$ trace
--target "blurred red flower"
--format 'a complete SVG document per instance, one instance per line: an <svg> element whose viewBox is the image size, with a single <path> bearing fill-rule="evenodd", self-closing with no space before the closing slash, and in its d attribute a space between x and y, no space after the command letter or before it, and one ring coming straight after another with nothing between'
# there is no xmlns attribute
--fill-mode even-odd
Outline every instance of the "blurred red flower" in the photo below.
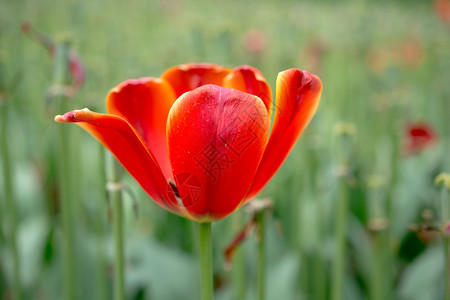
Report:
<svg viewBox="0 0 450 300"><path fill-rule="evenodd" d="M260 56L265 50L267 46L268 42L266 35L261 31L257 29L251 29L247 31L246 31L244 35L244 47L247 52L256 56Z"/></svg>
<svg viewBox="0 0 450 300"><path fill-rule="evenodd" d="M395 52L396 54L396 60L405 67L416 68L420 67L423 63L425 59L425 50L421 40L414 38L409 38L399 45L397 47Z"/></svg>
<svg viewBox="0 0 450 300"><path fill-rule="evenodd" d="M445 23L450 24L450 0L435 0L435 9L436 13L441 21Z"/></svg>
<svg viewBox="0 0 450 300"><path fill-rule="evenodd" d="M176 214L201 222L221 219L249 201L264 187L280 166L313 116L318 106L322 88L320 78L300 69L291 69L278 73L274 122L269 138L269 131L272 112L272 97L270 87L260 72L253 67L243 66L232 69L210 64L185 64L168 69L160 78L143 78L124 81L111 90L106 100L108 114L99 114L86 109L73 111L54 117L57 122L75 122L95 137L108 148L151 197L162 207Z"/></svg>
<svg viewBox="0 0 450 300"><path fill-rule="evenodd" d="M421 122L423 123L411 123L406 126L406 134L404 142L404 154L409 155L414 154L420 152L429 147L435 144L437 140L437 136L433 128L427 123Z"/></svg>

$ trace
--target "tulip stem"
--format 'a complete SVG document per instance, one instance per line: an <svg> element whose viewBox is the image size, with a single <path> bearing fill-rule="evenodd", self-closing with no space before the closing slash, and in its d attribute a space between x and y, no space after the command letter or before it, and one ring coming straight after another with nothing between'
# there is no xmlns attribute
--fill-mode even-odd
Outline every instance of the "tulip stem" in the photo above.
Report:
<svg viewBox="0 0 450 300"><path fill-rule="evenodd" d="M388 242L387 237L387 233L383 230L376 230L374 233L374 250L372 266L371 291L370 289L371 300L379 300L386 299L385 294L385 281L384 272L386 268L385 262L387 249L386 244Z"/></svg>
<svg viewBox="0 0 450 300"><path fill-rule="evenodd" d="M17 213L14 196L12 182L12 174L10 162L10 154L8 146L7 122L8 120L7 105L6 101L2 104L0 101L1 115L0 119L1 121L1 133L0 131L3 173L4 185L4 195L6 203L6 210L8 215L4 216L9 218L9 235L8 242L11 248L13 264L14 276L13 291L14 299L22 299L22 288L20 278L20 259L19 250L17 244Z"/></svg>
<svg viewBox="0 0 450 300"><path fill-rule="evenodd" d="M389 247L389 222L386 216L386 205L383 186L375 180L371 180L369 184L369 191L368 196L369 210L371 213L368 226L373 235L373 260L371 266L371 282L369 291L371 300L376 300L389 299L389 282L387 281L388 277L386 275L389 271L388 257L390 252Z"/></svg>
<svg viewBox="0 0 450 300"><path fill-rule="evenodd" d="M327 285L328 287L327 277L326 266L322 248L324 247L320 244L316 246L316 252L314 264L314 274L315 272L314 281L314 288L315 299L321 300L327 298ZM317 220L325 220L324 213L325 209L323 199L318 199ZM316 223L319 241L325 240L324 239L325 232L323 222Z"/></svg>
<svg viewBox="0 0 450 300"><path fill-rule="evenodd" d="M72 193L70 191L70 169L71 147L69 146L68 129L64 126L58 126L59 154L59 174L60 196L61 214L63 234L64 279L65 296L64 299L71 300L76 298L74 284L75 280L74 269L74 251L73 253L74 239L71 212ZM54 86L65 87L68 82L68 58L69 46L68 42L60 42L57 47L54 71ZM58 105L60 111L65 111L68 99L65 94L60 92L54 95L53 101Z"/></svg>
<svg viewBox="0 0 450 300"><path fill-rule="evenodd" d="M201 300L213 300L213 283L212 260L212 253L211 230L211 222L206 222L204 223L199 223L199 240L200 244L199 250L200 255L201 287Z"/></svg>
<svg viewBox="0 0 450 300"><path fill-rule="evenodd" d="M108 290L107 261L106 249L104 241L104 238L106 230L106 218L102 217L97 219L96 226L96 233L97 237L96 241L97 251L97 278L96 299L100 300L104 300L108 299ZM105 187L107 183L106 172L106 152L102 145L98 145L99 165L99 172L96 177L98 178L98 190L105 192ZM99 201L98 211L106 212L107 209L106 204L108 195L105 193L103 193L101 199L104 201Z"/></svg>
<svg viewBox="0 0 450 300"><path fill-rule="evenodd" d="M242 246L236 248L233 260L232 272L232 276L234 291L234 299L239 300L244 300L246 296L246 282L244 250ZM236 228L240 228L242 225L242 220L243 216L241 211L236 211L233 216L235 222Z"/></svg>
<svg viewBox="0 0 450 300"><path fill-rule="evenodd" d="M64 273L65 299L69 300L74 299L74 280L73 247L73 233L70 203L70 193L68 190L68 176L67 172L69 172L68 163L69 152L67 145L68 141L67 130L64 126L59 126L59 139L60 143L59 166L60 190L61 214L63 230L64 234L63 239L64 263Z"/></svg>
<svg viewBox="0 0 450 300"><path fill-rule="evenodd" d="M445 260L444 269L444 300L450 300L450 293L449 274L449 267L450 269L449 260L450 240L449 236L445 236L443 237L444 249L444 262Z"/></svg>
<svg viewBox="0 0 450 300"><path fill-rule="evenodd" d="M257 279L257 300L265 300L265 279L266 275L265 268L265 245L266 233L265 235L266 215L266 209L264 208L259 212L257 214L257 221L259 226L258 235L258 246Z"/></svg>
<svg viewBox="0 0 450 300"><path fill-rule="evenodd" d="M332 300L339 300L343 299L343 289L345 270L346 244L346 229L348 210L348 189L345 176L342 176L339 181L339 197L337 207L337 213L335 227L336 248L335 251L333 268L332 291Z"/></svg>
<svg viewBox="0 0 450 300"><path fill-rule="evenodd" d="M346 256L347 252L346 243L346 239L349 199L349 189L348 182L351 177L349 162L352 154L353 140L356 129L353 124L344 122L336 125L335 130L337 137L337 147L336 156L339 166L337 169L337 185L338 190L337 195L335 226L335 248L332 269L331 296L331 300L339 300L343 299L343 294L344 280L346 268Z"/></svg>
<svg viewBox="0 0 450 300"><path fill-rule="evenodd" d="M122 191L119 186L120 184L120 166L116 160L112 155L109 155L110 165L108 172L108 187L109 197L112 204L113 225L114 243L114 300L121 300L125 299L124 278L124 254L123 215Z"/></svg>
<svg viewBox="0 0 450 300"><path fill-rule="evenodd" d="M449 254L450 248L450 238L448 233L450 221L450 208L449 187L444 183L441 188L441 211L443 227L442 233L444 254L444 262L445 260L444 269L444 300L450 300L450 284L449 280L450 278L449 274L450 270L450 264L449 266L450 261L449 257L450 253Z"/></svg>

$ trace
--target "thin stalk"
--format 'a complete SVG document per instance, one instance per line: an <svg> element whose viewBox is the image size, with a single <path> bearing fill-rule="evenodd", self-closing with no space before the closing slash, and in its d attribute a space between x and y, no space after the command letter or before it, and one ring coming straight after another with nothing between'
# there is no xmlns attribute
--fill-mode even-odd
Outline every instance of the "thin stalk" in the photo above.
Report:
<svg viewBox="0 0 450 300"><path fill-rule="evenodd" d="M64 268L64 277L65 299L72 300L76 298L75 293L75 287L74 260L73 262L74 254L73 250L74 242L74 238L71 213L72 194L70 191L70 168L71 148L69 145L69 137L68 130L70 129L65 126L58 126L59 155L58 172L60 191L61 215L63 231L63 246ZM54 87L66 87L68 82L68 58L69 46L67 42L63 42L58 44L55 62L54 81ZM67 96L63 93L55 94L54 101L59 107L58 112L66 111L66 105L68 101Z"/></svg>
<svg viewBox="0 0 450 300"><path fill-rule="evenodd" d="M314 299L321 300L327 298L327 275L325 263L323 253L323 246L320 241L316 246L316 252L314 264ZM318 200L317 219L320 221L316 223L318 235L319 236L318 240L323 242L324 238L324 226L323 222L327 219L323 217L324 213L323 201L320 197ZM316 193L316 198L321 196Z"/></svg>
<svg viewBox="0 0 450 300"><path fill-rule="evenodd" d="M390 297L387 296L389 291L388 288L390 284L389 277L385 274L389 272L389 266L387 263L390 255L389 238L389 222L386 217L386 196L383 183L379 179L378 175L374 175L368 182L368 186L370 219L368 224L369 230L373 231L373 259L371 267L370 300L382 300Z"/></svg>
<svg viewBox="0 0 450 300"><path fill-rule="evenodd" d="M243 245L236 248L233 260L232 273L232 277L234 292L234 299L239 300L245 300L246 292L246 286L245 263L245 255ZM233 217L235 222L234 226L236 229L241 227L243 225L242 218L242 211L235 212Z"/></svg>
<svg viewBox="0 0 450 300"><path fill-rule="evenodd" d="M266 256L265 247L266 234L265 230L266 224L266 208L258 212L257 221L259 226L258 239L258 245L257 278L257 300L265 300L265 280L266 276L265 265Z"/></svg>
<svg viewBox="0 0 450 300"><path fill-rule="evenodd" d="M308 264L306 263L308 254L303 245L303 238L301 232L301 223L303 210L305 199L305 192L298 189L298 187L305 187L309 186L306 182L308 177L304 175L302 179L298 171L297 175L293 177L292 187L292 192L289 197L290 205L290 227L293 246L298 256L300 262L302 262L298 270L298 292L304 295L308 294L308 284L310 279L307 272L310 272ZM299 171L302 167L298 167ZM305 158L305 155L301 156ZM300 182L303 184L298 184Z"/></svg>
<svg viewBox="0 0 450 300"><path fill-rule="evenodd" d="M96 221L97 247L97 272L96 299L101 300L105 300L109 298L108 296L107 279L107 269L106 252L104 240L106 225L106 218L100 218ZM106 172L106 161L105 150L103 146L100 145L98 146L100 167L98 177L99 190L103 191L107 183ZM107 195L103 193L101 199L102 200L98 207L98 211L106 211L106 199Z"/></svg>
<svg viewBox="0 0 450 300"><path fill-rule="evenodd" d="M353 142L354 135L356 134L356 127L351 123L339 123L335 128L338 140L336 153L337 159L340 163L339 174L337 179L338 187L335 224L335 248L332 274L331 291L331 300L339 300L343 299L343 288L345 275L347 247L346 246L346 234L348 214L349 198L349 190L348 181L350 173L349 161L352 154Z"/></svg>
<svg viewBox="0 0 450 300"><path fill-rule="evenodd" d="M400 130L390 130L393 128L397 128L400 121L403 120L402 110L398 107L394 107L391 111L389 118L390 121L387 124L388 128L391 133L392 151L390 158L391 172L389 183L388 192L386 199L385 210L385 215L389 224L392 224L394 217L392 209L395 199L395 187L397 187L400 175L399 172L398 157L401 157L401 140L399 134ZM384 296L387 298L393 298L394 296L395 269L395 255L393 247L391 245L391 241L394 239L392 231L389 226L385 231L385 243L382 250L385 256L384 258L385 266L383 278L384 278Z"/></svg>
<svg viewBox="0 0 450 300"><path fill-rule="evenodd" d="M123 213L122 192L120 186L120 166L113 156L110 154L110 167L108 171L108 185L109 197L112 204L113 229L114 239L114 300L121 300L125 299L124 276L124 248L123 219Z"/></svg>
<svg viewBox="0 0 450 300"><path fill-rule="evenodd" d="M450 300L450 285L449 281L450 277L449 272L450 274L450 266L449 264L450 260L449 256L450 246L449 228L450 220L450 211L449 186L446 184L442 184L441 193L441 210L443 227L443 231L442 235L443 239L445 265L444 266L444 300Z"/></svg>
<svg viewBox="0 0 450 300"><path fill-rule="evenodd" d="M450 300L450 291L449 278L450 280L449 271L450 267L449 262L450 239L447 235L446 235L443 239L444 245L444 258L445 262L444 269L444 300Z"/></svg>
<svg viewBox="0 0 450 300"><path fill-rule="evenodd" d="M348 189L345 177L341 177L339 181L339 196L337 208L337 213L335 227L336 248L334 258L333 272L332 285L332 289L331 291L333 300L339 300L343 299L343 287L345 272L346 246L346 232L348 212Z"/></svg>
<svg viewBox="0 0 450 300"><path fill-rule="evenodd" d="M198 224L199 230L199 251L200 255L201 295L202 300L213 300L213 282L212 259L212 253L211 230L211 223L207 222Z"/></svg>
<svg viewBox="0 0 450 300"><path fill-rule="evenodd" d="M385 231L377 230L374 234L374 259L372 264L372 268L371 289L370 291L372 300L381 300L386 299L384 295L385 281L384 273L385 271L385 256L386 248L385 244L387 241L387 234Z"/></svg>
<svg viewBox="0 0 450 300"><path fill-rule="evenodd" d="M72 258L74 257L73 249L74 243L74 237L72 225L71 208L70 210L71 205L70 201L71 197L69 190L68 174L69 170L68 165L68 157L70 157L68 143L67 127L59 126L58 130L59 138L59 169L60 191L61 212L62 224L64 236L63 236L64 270L64 276L65 298L70 300L75 299L74 274L74 262Z"/></svg>
<svg viewBox="0 0 450 300"><path fill-rule="evenodd" d="M326 299L327 297L327 277L326 266L323 257L323 255L320 250L317 250L317 251L314 262L314 299L321 300Z"/></svg>
<svg viewBox="0 0 450 300"><path fill-rule="evenodd" d="M311 186L311 182L313 177L313 170L311 170L312 164L311 153L304 147L298 148L298 157L302 158L295 162L294 167L296 171L292 177L291 187L289 195L290 221L289 228L293 247L298 255L299 261L302 261L301 266L298 270L298 292L304 295L308 294L308 286L310 278L308 274L310 271L308 264L306 263L308 254L304 249L303 244L303 237L301 233L301 225L302 215L306 200L305 193L308 193L307 188ZM304 170L305 168L309 172L300 172L297 170Z"/></svg>
<svg viewBox="0 0 450 300"><path fill-rule="evenodd" d="M6 204L6 209L9 220L8 224L9 226L8 242L12 253L14 278L13 287L13 299L22 299L22 290L20 270L20 257L17 242L17 212L15 202L15 196L13 192L12 177L13 176L10 163L10 156L7 137L8 137L7 130L8 116L6 100L0 107L1 109L1 126L0 139L3 170L4 186L4 193Z"/></svg>

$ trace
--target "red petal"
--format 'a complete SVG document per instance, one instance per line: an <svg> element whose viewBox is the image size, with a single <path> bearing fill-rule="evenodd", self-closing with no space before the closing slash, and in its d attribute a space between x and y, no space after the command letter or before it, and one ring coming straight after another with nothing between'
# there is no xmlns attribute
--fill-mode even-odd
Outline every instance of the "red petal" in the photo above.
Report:
<svg viewBox="0 0 450 300"><path fill-rule="evenodd" d="M85 79L85 69L82 61L79 55L74 51L70 51L69 54L69 67L70 73L72 77L74 89L80 89L84 83Z"/></svg>
<svg viewBox="0 0 450 300"><path fill-rule="evenodd" d="M173 177L167 150L166 131L167 116L172 105L176 99L174 92L168 83L164 80L152 78L142 78L134 80L128 80L120 84L111 90L107 97L106 103L108 112L112 114L121 116L130 123L134 130L136 130L143 139L153 154L167 180Z"/></svg>
<svg viewBox="0 0 450 300"><path fill-rule="evenodd" d="M179 193L185 207L194 219L201 222L221 219L231 213L240 205L250 186L267 142L269 127L269 119L267 111L263 103L258 97L232 89L228 89L213 85L206 85L185 94L176 101L169 114L167 131L169 154Z"/></svg>
<svg viewBox="0 0 450 300"><path fill-rule="evenodd" d="M407 131L404 142L403 148L404 154L409 155L420 152L428 147L432 146L437 140L437 136L434 130L431 125L425 122L419 123L412 123L408 124L406 129Z"/></svg>
<svg viewBox="0 0 450 300"><path fill-rule="evenodd" d="M256 175L245 202L247 202L263 188L279 168L310 121L317 109L320 99L322 88L322 84L319 78L305 71L294 69L290 69L280 73L277 78L276 91L276 101L274 122L268 144L265 151Z"/></svg>
<svg viewBox="0 0 450 300"><path fill-rule="evenodd" d="M168 193L171 190L156 161L154 160L150 151L142 140L132 127L122 118L118 116L92 112L87 109L70 111L63 115L56 116L54 121L69 123L76 122L77 124L99 140L104 146L110 150L113 154L144 189L159 205L168 210L178 214L183 214L172 193Z"/></svg>
<svg viewBox="0 0 450 300"><path fill-rule="evenodd" d="M268 111L271 112L272 102L272 92L270 87L266 80L260 72L260 71L253 67L249 66L241 66L232 70L224 79L223 83L223 87L236 89L242 91L246 92L259 97L264 103Z"/></svg>
<svg viewBox="0 0 450 300"><path fill-rule="evenodd" d="M175 91L177 98L184 93L207 84L213 84L221 86L224 78L230 71L230 69L218 65L203 63L201 64L185 64L168 69L161 77L162 78L168 81Z"/></svg>

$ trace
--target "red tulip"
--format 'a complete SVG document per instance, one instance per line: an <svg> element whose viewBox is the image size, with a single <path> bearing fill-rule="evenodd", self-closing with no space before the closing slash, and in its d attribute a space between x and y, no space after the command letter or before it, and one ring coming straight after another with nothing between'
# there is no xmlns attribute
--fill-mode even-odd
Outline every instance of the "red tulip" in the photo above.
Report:
<svg viewBox="0 0 450 300"><path fill-rule="evenodd" d="M247 65L232 69L210 64L186 64L169 69L159 78L144 78L125 81L111 90L106 99L108 114L99 114L86 109L73 111L54 117L57 122L75 122L95 137L108 148L151 197L162 207L176 214L201 222L205 222L222 219L247 202L263 188L280 166L313 116L319 104L322 86L319 78L305 71L294 69L283 71L278 75L274 123L269 137L269 130L272 111L271 88L258 70Z"/></svg>
<svg viewBox="0 0 450 300"><path fill-rule="evenodd" d="M422 42L418 39L409 38L408 40L404 41L396 47L395 51L396 59L402 66L413 68L417 68L424 64L425 56L425 50Z"/></svg>
<svg viewBox="0 0 450 300"><path fill-rule="evenodd" d="M245 33L244 38L244 47L247 52L254 55L259 56L266 50L268 42L266 35L263 32L256 29L250 29Z"/></svg>
<svg viewBox="0 0 450 300"><path fill-rule="evenodd" d="M442 22L449 24L450 24L450 0L434 0L435 8L436 13Z"/></svg>
<svg viewBox="0 0 450 300"><path fill-rule="evenodd" d="M407 125L406 130L406 135L404 141L404 154L409 155L414 154L419 152L434 145L437 140L437 136L433 128L427 123L423 122L424 123L412 123Z"/></svg>

